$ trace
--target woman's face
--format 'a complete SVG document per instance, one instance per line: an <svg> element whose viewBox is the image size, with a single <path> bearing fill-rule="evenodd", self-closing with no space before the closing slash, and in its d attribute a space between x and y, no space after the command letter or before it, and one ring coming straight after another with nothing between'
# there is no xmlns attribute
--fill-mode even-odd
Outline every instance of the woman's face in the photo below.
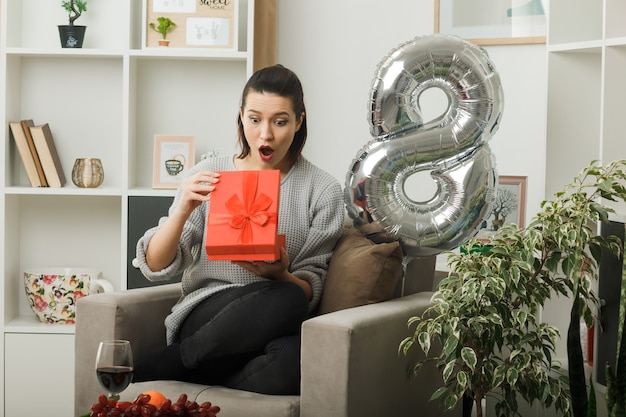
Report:
<svg viewBox="0 0 626 417"><path fill-rule="evenodd" d="M287 153L294 139L295 133L300 129L304 114L298 115L294 114L292 99L274 94L257 92L251 89L246 98L245 107L240 111L240 115L246 140L250 148L250 153L245 159L249 169L279 169L284 175L291 168Z"/></svg>

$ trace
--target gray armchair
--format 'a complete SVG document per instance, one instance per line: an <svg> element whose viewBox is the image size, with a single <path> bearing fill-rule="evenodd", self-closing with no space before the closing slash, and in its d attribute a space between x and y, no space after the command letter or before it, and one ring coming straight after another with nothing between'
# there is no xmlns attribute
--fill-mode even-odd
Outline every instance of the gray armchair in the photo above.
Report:
<svg viewBox="0 0 626 417"><path fill-rule="evenodd" d="M441 375L432 363L427 364L416 379L406 378L407 359L397 354L399 342L408 335L407 318L421 314L430 304L432 282L420 277L418 289L415 284L404 283L403 287L417 293L387 301L336 311L306 320L302 328L301 383L301 396L271 396L214 386L207 386L175 381L154 381L132 384L122 395L123 399L131 401L142 391L157 390L174 401L182 392L199 403L209 401L221 407L219 417L323 417L438 416L443 414L438 401L428 401L433 392L441 385ZM165 344L164 319L180 295L180 283L94 295L80 299L78 303L75 345L75 412L76 417L88 411L102 390L93 374L98 341L106 339L130 339L134 357L140 357L145 353ZM426 264L431 278L435 261ZM460 410L445 415L460 415ZM412 354L419 355L418 349L413 349Z"/></svg>

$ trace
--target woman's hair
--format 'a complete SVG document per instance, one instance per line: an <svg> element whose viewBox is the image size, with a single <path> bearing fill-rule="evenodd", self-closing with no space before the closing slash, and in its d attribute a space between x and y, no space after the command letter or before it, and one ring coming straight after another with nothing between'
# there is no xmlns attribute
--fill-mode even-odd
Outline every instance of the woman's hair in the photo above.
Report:
<svg viewBox="0 0 626 417"><path fill-rule="evenodd" d="M291 165L295 164L301 153L306 141L307 133L306 113L301 82L295 73L281 65L274 65L256 71L250 78L244 88L241 101L241 110L245 108L247 98L250 91L273 94L290 99L292 103L294 113L298 118L304 114L300 129L295 134L294 139L288 151L287 157ZM243 123L239 114L237 119L238 129L238 141L241 148L241 152L238 156L241 160L250 154L250 148L244 134Z"/></svg>

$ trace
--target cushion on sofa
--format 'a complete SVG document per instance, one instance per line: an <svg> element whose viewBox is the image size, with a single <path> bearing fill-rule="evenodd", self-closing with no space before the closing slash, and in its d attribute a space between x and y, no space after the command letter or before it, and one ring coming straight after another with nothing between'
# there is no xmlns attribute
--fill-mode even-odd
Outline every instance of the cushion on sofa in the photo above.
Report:
<svg viewBox="0 0 626 417"><path fill-rule="evenodd" d="M354 228L346 228L336 246L329 265L323 294L320 302L319 313L324 314L348 308L385 301L393 298L394 293L398 280L402 275L403 270L402 263L403 255L399 242L379 243L374 243Z"/></svg>

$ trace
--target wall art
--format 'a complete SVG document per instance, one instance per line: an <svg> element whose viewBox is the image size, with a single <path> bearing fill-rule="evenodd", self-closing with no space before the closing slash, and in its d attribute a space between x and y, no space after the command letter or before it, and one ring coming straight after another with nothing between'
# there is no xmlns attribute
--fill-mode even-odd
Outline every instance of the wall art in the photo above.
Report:
<svg viewBox="0 0 626 417"><path fill-rule="evenodd" d="M479 45L521 44L546 43L547 20L546 16L547 6L546 0L435 0L435 13L434 32L453 34L459 36Z"/></svg>
<svg viewBox="0 0 626 417"><path fill-rule="evenodd" d="M154 144L153 188L174 189L179 186L186 170L195 164L195 136L177 136L155 135Z"/></svg>

